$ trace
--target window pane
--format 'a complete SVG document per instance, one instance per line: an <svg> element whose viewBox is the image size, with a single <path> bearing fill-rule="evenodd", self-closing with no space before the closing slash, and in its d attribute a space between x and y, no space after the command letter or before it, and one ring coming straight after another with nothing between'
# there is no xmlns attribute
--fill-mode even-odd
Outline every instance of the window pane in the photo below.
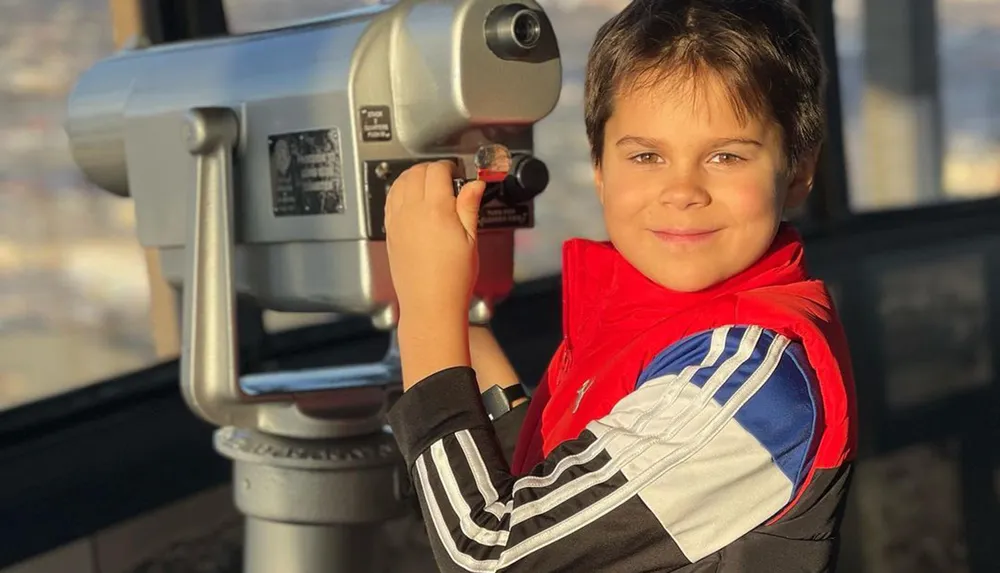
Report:
<svg viewBox="0 0 1000 573"><path fill-rule="evenodd" d="M996 0L834 0L852 208L862 211L933 204L1000 193L1000 12Z"/></svg>
<svg viewBox="0 0 1000 573"><path fill-rule="evenodd" d="M589 148L584 127L583 100L584 79L587 56L598 28L628 3L623 0L614 0L597 3L579 3L574 0L541 0L551 20L559 42L563 68L563 87L559 103L550 115L539 123L535 131L536 154L548 165L551 180L545 192L536 199L536 226L533 230L518 231L515 272L518 281L560 272L562 243L571 236L605 240L606 234L593 183Z"/></svg>
<svg viewBox="0 0 1000 573"><path fill-rule="evenodd" d="M33 1L1 2L4 26L0 27L0 261L0 410L145 366L156 359L149 324L149 297L144 255L134 236L132 201L112 196L85 183L72 161L62 126L67 95L77 75L111 50L111 32L106 1L44 3Z"/></svg>
<svg viewBox="0 0 1000 573"><path fill-rule="evenodd" d="M327 15L336 12L385 3L378 0L223 0L231 33L237 34L279 28L301 21Z"/></svg>
<svg viewBox="0 0 1000 573"><path fill-rule="evenodd" d="M995 0L937 0L941 52L941 86L944 112L943 117L946 159L944 173L944 184L947 194L958 198L1000 194L1000 4Z"/></svg>

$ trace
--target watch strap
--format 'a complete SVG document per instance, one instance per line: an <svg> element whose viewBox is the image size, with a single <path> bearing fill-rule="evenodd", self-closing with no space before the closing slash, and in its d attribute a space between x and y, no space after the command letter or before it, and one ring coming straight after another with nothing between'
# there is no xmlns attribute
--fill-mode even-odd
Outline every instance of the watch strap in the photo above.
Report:
<svg viewBox="0 0 1000 573"><path fill-rule="evenodd" d="M495 385L486 390L482 395L485 409L491 420L495 420L512 409L512 402L528 397L520 383L505 387Z"/></svg>

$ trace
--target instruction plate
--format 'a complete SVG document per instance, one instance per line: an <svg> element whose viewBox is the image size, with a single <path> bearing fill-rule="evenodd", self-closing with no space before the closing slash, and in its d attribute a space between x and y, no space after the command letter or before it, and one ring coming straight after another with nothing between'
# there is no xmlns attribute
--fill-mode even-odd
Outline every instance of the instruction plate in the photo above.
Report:
<svg viewBox="0 0 1000 573"><path fill-rule="evenodd" d="M271 135L267 138L271 169L271 181L273 213L276 217L333 214L340 214L345 212L340 134L337 128Z"/></svg>
<svg viewBox="0 0 1000 573"><path fill-rule="evenodd" d="M389 106L368 106L360 108L361 132L363 142L386 142L392 140L392 124Z"/></svg>

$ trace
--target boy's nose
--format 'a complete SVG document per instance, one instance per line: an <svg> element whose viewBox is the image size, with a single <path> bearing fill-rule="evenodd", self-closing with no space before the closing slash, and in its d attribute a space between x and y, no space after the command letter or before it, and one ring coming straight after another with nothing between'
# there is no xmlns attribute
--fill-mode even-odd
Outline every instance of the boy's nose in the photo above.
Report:
<svg viewBox="0 0 1000 573"><path fill-rule="evenodd" d="M707 205L710 201L710 196L706 190L697 181L691 180L684 181L674 181L664 187L660 193L659 200L662 204L671 206L677 209L685 209Z"/></svg>

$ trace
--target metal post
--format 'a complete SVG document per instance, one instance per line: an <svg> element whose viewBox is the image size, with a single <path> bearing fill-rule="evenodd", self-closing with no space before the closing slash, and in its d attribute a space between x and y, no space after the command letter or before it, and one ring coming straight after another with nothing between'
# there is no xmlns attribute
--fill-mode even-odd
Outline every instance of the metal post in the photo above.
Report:
<svg viewBox="0 0 1000 573"><path fill-rule="evenodd" d="M840 75L833 5L832 0L799 0L799 5L808 19L819 41L828 73L826 90L827 132L817 168L813 189L806 206L807 223L816 226L831 226L850 216L850 206L845 149L842 103L840 93Z"/></svg>

